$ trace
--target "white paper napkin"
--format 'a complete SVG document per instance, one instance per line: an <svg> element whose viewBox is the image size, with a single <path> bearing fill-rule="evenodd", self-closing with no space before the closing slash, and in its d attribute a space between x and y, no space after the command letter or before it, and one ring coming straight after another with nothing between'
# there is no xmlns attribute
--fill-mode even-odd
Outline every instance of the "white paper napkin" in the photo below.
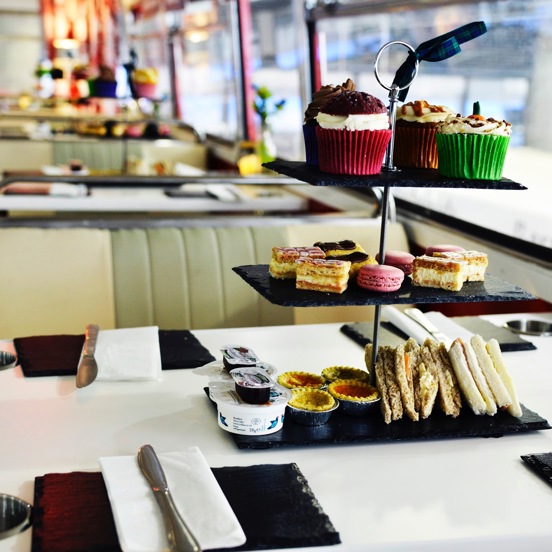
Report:
<svg viewBox="0 0 552 552"><path fill-rule="evenodd" d="M393 306L384 306L381 311L382 317L387 320L401 330L407 335L414 338L420 345L427 339L433 336L415 321ZM473 334L438 311L425 312L427 318L452 341L459 337L468 341Z"/></svg>
<svg viewBox="0 0 552 552"><path fill-rule="evenodd" d="M203 549L234 547L245 543L246 537L234 513L200 450L196 447L191 447L182 451L157 454L161 463L177 508ZM160 510L152 491L140 470L136 456L121 456L117 457L101 457L99 461L113 512L120 544L124 552L147 552L166 549L167 545L166 534Z"/></svg>
<svg viewBox="0 0 552 552"><path fill-rule="evenodd" d="M95 354L98 367L97 381L146 380L160 379L162 374L160 346L157 326L129 328L99 331Z"/></svg>

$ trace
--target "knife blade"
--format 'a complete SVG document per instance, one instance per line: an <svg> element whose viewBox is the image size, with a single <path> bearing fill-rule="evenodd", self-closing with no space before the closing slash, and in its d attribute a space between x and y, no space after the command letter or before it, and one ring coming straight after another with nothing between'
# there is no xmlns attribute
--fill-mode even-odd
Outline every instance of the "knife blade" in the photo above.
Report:
<svg viewBox="0 0 552 552"><path fill-rule="evenodd" d="M404 308L404 313L426 330L437 342L444 342L448 349L452 343L452 340L431 322L422 311L416 308Z"/></svg>
<svg viewBox="0 0 552 552"><path fill-rule="evenodd" d="M94 356L99 330L99 326L95 324L88 324L85 333L85 339L77 370L76 385L79 389L90 384L97 378L98 368L96 360Z"/></svg>
<svg viewBox="0 0 552 552"><path fill-rule="evenodd" d="M202 552L199 543L182 518L175 505L167 483L163 469L154 449L151 445L145 445L139 448L137 457L139 466L150 486L161 511L167 535L170 550L176 552Z"/></svg>

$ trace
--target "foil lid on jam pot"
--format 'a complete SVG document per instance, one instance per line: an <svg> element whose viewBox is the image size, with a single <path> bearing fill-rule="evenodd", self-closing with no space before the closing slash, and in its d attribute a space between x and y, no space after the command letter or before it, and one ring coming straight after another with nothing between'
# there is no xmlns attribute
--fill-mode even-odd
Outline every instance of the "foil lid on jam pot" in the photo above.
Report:
<svg viewBox="0 0 552 552"><path fill-rule="evenodd" d="M259 362L259 358L256 355L253 350L248 347L239 345L227 345L220 348L221 354L222 352L224 366L229 370L240 367L253 367Z"/></svg>
<svg viewBox="0 0 552 552"><path fill-rule="evenodd" d="M270 398L271 389L275 385L275 381L267 375L266 371L255 368L234 368L230 372L235 384L235 389L237 393L243 401L249 404L262 404L268 402Z"/></svg>

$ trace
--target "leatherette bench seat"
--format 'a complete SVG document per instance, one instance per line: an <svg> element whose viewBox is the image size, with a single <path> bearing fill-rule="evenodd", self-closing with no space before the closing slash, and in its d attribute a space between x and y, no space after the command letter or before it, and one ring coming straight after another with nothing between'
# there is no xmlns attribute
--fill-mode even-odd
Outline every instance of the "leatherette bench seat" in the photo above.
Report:
<svg viewBox="0 0 552 552"><path fill-rule="evenodd" d="M231 270L235 265L268 264L273 245L311 245L316 241L355 239L373 256L379 249L380 223L374 219L342 223L295 223L284 220L277 224L266 224L261 219L253 225L116 228L66 227L62 228L0 227L0 338L12 338L18 336L63 333L82 333L87 323L94 322L103 328L132 327L156 325L163 329L190 329L336 321L370 320L373 311L371 307L319 308L286 308L269 303ZM391 223L387 225L387 248L407 250L407 239L401 224Z"/></svg>

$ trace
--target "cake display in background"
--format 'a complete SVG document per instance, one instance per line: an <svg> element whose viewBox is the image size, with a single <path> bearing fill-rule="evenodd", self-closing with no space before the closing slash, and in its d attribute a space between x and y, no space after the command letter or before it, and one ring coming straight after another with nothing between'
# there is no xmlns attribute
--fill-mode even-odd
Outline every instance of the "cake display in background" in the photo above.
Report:
<svg viewBox="0 0 552 552"><path fill-rule="evenodd" d="M117 83L114 70L108 66L102 65L99 68L99 75L97 78L89 80L90 95L94 97L107 98L116 98Z"/></svg>
<svg viewBox="0 0 552 552"><path fill-rule="evenodd" d="M304 114L303 134L305 144L306 160L307 164L318 166L318 149L316 135L316 128L318 125L316 118L320 110L331 98L345 90L355 90L355 84L350 78L341 85L324 85L318 91L313 94L313 97Z"/></svg>
<svg viewBox="0 0 552 552"><path fill-rule="evenodd" d="M436 138L439 160L438 170L441 175L448 177L487 180L501 180L503 168L511 133L511 124L504 120L500 121L492 118L486 118L479 114L479 105L477 101L474 105L474 114L464 117L458 115L449 117L437 127Z"/></svg>
<svg viewBox="0 0 552 552"><path fill-rule="evenodd" d="M438 165L438 155L435 136L437 126L449 116L455 114L450 108L440 105L432 105L424 100L417 100L405 104L398 108L396 114L394 154L393 161L396 166L402 168L421 168L436 169Z"/></svg>
<svg viewBox="0 0 552 552"><path fill-rule="evenodd" d="M157 86L159 79L159 77L157 69L150 67L135 69L132 74L133 83L138 97L149 98L155 98Z"/></svg>
<svg viewBox="0 0 552 552"><path fill-rule="evenodd" d="M391 137L387 107L377 98L367 93L358 91L344 91L329 100L316 117L319 125L316 129L319 157L319 170L335 174L362 175L378 174L381 170L387 146Z"/></svg>

